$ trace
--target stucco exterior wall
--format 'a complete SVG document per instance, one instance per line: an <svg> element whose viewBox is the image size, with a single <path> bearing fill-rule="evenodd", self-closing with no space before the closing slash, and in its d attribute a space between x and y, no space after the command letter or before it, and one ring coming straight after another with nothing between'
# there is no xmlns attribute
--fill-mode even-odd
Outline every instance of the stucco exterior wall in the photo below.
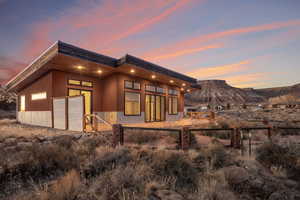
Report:
<svg viewBox="0 0 300 200"><path fill-rule="evenodd" d="M47 127L52 127L52 118L51 111L27 111L23 112L18 112L17 117L17 121L24 124L40 126Z"/></svg>

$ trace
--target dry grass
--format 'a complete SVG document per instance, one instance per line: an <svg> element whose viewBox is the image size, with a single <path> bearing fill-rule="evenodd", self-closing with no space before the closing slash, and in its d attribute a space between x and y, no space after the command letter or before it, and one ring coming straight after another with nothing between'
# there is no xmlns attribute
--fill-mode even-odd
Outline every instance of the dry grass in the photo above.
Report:
<svg viewBox="0 0 300 200"><path fill-rule="evenodd" d="M25 137L44 136L57 136L58 134L67 133L72 133L69 131L57 130L49 128L33 126L25 125L17 123L17 120L3 119L1 120L0 121L0 129L1 135L0 137Z"/></svg>

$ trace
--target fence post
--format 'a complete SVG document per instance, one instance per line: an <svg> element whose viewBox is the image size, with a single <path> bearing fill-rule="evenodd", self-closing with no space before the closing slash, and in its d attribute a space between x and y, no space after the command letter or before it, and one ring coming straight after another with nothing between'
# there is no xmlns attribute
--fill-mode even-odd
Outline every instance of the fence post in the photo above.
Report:
<svg viewBox="0 0 300 200"><path fill-rule="evenodd" d="M112 128L113 132L113 146L116 147L118 145L123 145L124 143L124 130L121 124L113 124Z"/></svg>
<svg viewBox="0 0 300 200"><path fill-rule="evenodd" d="M242 130L240 130L240 140L241 138L240 142L241 140L240 146L241 144L241 155L244 156L244 134Z"/></svg>
<svg viewBox="0 0 300 200"><path fill-rule="evenodd" d="M230 146L233 148L235 143L235 139L234 134L235 136L234 132L235 134L235 130L234 127L231 131L231 135L230 133L231 137L231 142Z"/></svg>
<svg viewBox="0 0 300 200"><path fill-rule="evenodd" d="M241 129L237 128L236 127L235 132L236 141L235 146L236 148L240 148L241 144L241 139L240 130Z"/></svg>
<svg viewBox="0 0 300 200"><path fill-rule="evenodd" d="M249 142L248 140L249 144L249 150L248 151L250 157L252 154L252 135L249 129L248 132L248 136Z"/></svg>
<svg viewBox="0 0 300 200"><path fill-rule="evenodd" d="M269 126L268 131L268 136L269 142L271 140L272 132L273 127L271 126Z"/></svg>
<svg viewBox="0 0 300 200"><path fill-rule="evenodd" d="M189 127L185 126L183 126L181 130L181 149L184 150L188 150L190 146L191 141L191 137L190 134L191 134L189 130Z"/></svg>

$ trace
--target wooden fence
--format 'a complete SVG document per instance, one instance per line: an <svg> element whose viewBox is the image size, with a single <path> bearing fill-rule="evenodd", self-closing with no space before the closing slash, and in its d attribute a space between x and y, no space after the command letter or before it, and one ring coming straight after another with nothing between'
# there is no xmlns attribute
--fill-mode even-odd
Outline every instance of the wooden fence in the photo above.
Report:
<svg viewBox="0 0 300 200"><path fill-rule="evenodd" d="M153 131L159 131L174 132L178 133L179 148L183 150L187 150L191 148L192 138L192 134L195 132L211 132L228 131L230 136L230 147L233 148L240 149L243 156L245 148L244 140L248 140L248 151L250 156L252 153L252 135L249 131L256 130L267 130L267 137L270 142L272 140L272 136L276 131L281 130L290 130L299 131L297 134L300 135L300 127L274 127L270 126L264 127L250 127L228 128L191 128L187 126L177 129L159 128L155 128L133 127L123 126L120 124L113 124L113 145L115 146L120 145L124 145L124 130L130 130Z"/></svg>

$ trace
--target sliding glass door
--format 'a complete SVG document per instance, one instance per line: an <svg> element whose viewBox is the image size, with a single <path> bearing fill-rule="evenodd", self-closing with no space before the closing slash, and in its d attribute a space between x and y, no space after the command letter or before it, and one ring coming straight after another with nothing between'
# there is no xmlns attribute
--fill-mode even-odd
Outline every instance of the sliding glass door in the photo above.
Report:
<svg viewBox="0 0 300 200"><path fill-rule="evenodd" d="M164 96L154 95L146 95L145 104L145 120L146 122L163 121L165 120L165 98Z"/></svg>

